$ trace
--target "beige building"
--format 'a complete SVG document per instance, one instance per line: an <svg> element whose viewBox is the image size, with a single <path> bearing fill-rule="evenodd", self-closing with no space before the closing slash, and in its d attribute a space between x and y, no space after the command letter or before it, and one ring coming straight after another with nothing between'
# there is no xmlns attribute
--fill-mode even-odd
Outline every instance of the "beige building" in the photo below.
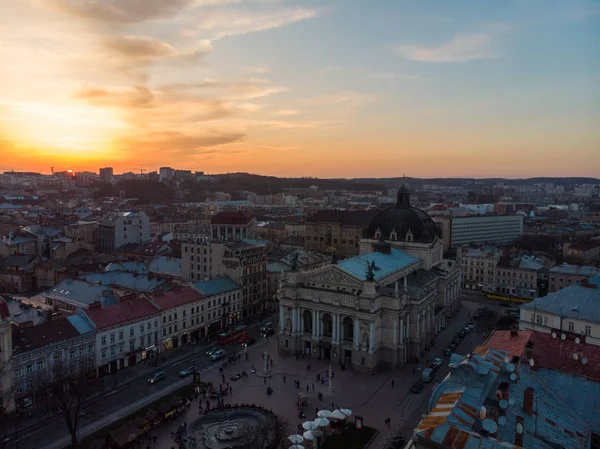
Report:
<svg viewBox="0 0 600 449"><path fill-rule="evenodd" d="M261 313L268 298L267 285L267 267L266 246L240 241L225 242L221 241L203 241L182 243L182 271L184 280L194 283L212 279L223 276L227 276L242 287L242 319Z"/></svg>
<svg viewBox="0 0 600 449"><path fill-rule="evenodd" d="M563 244L563 254L565 258L571 261L576 261L582 263L590 263L600 259L600 243L588 241L590 242L584 242L574 243L568 242Z"/></svg>
<svg viewBox="0 0 600 449"><path fill-rule="evenodd" d="M97 224L96 222L85 222L81 221L75 224L70 224L64 227L65 236L74 240L82 240L89 243L94 243L95 235Z"/></svg>
<svg viewBox="0 0 600 449"><path fill-rule="evenodd" d="M7 235L0 236L0 257L7 257L11 255L33 255L37 253L37 239L34 238L17 235L11 232Z"/></svg>
<svg viewBox="0 0 600 449"><path fill-rule="evenodd" d="M299 353L344 364L360 371L374 372L381 366L400 367L408 361L423 357L435 342L435 337L448 323L459 307L460 267L456 262L442 259L443 245L435 233L435 226L427 214L410 206L408 191L403 187L399 190L397 205L375 216L367 228L367 237L359 241L361 255L306 273L295 271L288 273L279 291L280 323L279 347L282 352Z"/></svg>
<svg viewBox="0 0 600 449"><path fill-rule="evenodd" d="M457 261L462 267L462 284L463 288L477 290L494 291L497 282L496 275L496 270L502 253L498 248L491 246L482 248L460 247L457 251Z"/></svg>
<svg viewBox="0 0 600 449"><path fill-rule="evenodd" d="M308 218L305 224L305 249L309 251L329 252L336 251L340 256L345 257L353 256L359 254L360 250L360 242L364 232L378 210L360 211L322 210L317 212Z"/></svg>

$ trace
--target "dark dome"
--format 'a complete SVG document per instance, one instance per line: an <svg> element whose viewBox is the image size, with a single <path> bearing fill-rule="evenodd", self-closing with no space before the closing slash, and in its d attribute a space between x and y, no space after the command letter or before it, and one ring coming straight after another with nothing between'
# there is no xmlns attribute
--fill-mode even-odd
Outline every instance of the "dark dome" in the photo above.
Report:
<svg viewBox="0 0 600 449"><path fill-rule="evenodd" d="M407 235L410 231L412 235L412 241L419 242L429 243L433 241L437 234L435 223L427 213L410 205L410 192L403 184L398 191L396 205L381 212L372 219L367 231L367 238L372 238L379 239L381 236L387 240L410 241L410 236L407 240Z"/></svg>

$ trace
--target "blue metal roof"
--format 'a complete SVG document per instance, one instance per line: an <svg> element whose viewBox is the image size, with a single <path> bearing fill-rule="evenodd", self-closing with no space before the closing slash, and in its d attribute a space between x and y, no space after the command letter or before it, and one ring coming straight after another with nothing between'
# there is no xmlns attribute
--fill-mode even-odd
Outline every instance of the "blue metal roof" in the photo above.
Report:
<svg viewBox="0 0 600 449"><path fill-rule="evenodd" d="M291 267L281 262L274 262L267 265L267 271L270 272L279 273L283 271L290 271Z"/></svg>
<svg viewBox="0 0 600 449"><path fill-rule="evenodd" d="M150 278L149 276L140 274L118 271L111 271L107 272L92 273L84 275L80 278L90 282L108 286L112 285L143 292L152 292L165 284L165 280L158 278Z"/></svg>
<svg viewBox="0 0 600 449"><path fill-rule="evenodd" d="M540 312L545 312L565 317L580 319L593 322L600 323L600 275L589 280L588 283L595 285L596 288L579 284L574 284L541 298L537 298L533 301L526 304L521 305L521 309Z"/></svg>
<svg viewBox="0 0 600 449"><path fill-rule="evenodd" d="M397 271L401 270L413 264L419 262L419 260L396 248L392 248L390 254L386 254L379 252L368 253L348 259L344 260L337 265L339 268L364 281L366 280L366 274L368 266L371 262L375 261L375 280L377 281L382 279Z"/></svg>
<svg viewBox="0 0 600 449"><path fill-rule="evenodd" d="M569 274L586 276L590 277L593 276L600 275L600 269L592 266L569 265L568 263L564 263L551 269L550 268L550 273L563 274Z"/></svg>
<svg viewBox="0 0 600 449"><path fill-rule="evenodd" d="M145 264L135 261L125 261L123 262L115 262L111 263L104 268L104 271L108 272L109 271L122 271L135 273L142 274L148 274L148 269Z"/></svg>
<svg viewBox="0 0 600 449"><path fill-rule="evenodd" d="M178 277L182 277L181 259L170 257L160 256L155 258L149 263L148 268L150 272L159 274L164 275L168 275Z"/></svg>
<svg viewBox="0 0 600 449"><path fill-rule="evenodd" d="M82 315L76 315L72 315L67 318L73 326L80 334L84 334L89 333L94 331L95 327L92 322Z"/></svg>
<svg viewBox="0 0 600 449"><path fill-rule="evenodd" d="M204 295L208 296L215 295L226 292L241 288L240 285L226 276L214 279L193 284L194 288Z"/></svg>
<svg viewBox="0 0 600 449"><path fill-rule="evenodd" d="M57 284L52 288L43 294L68 302L72 302L89 305L95 302L99 302L104 306L117 304L118 300L114 296L109 288L101 285L95 285L81 280L71 279L65 279Z"/></svg>
<svg viewBox="0 0 600 449"><path fill-rule="evenodd" d="M245 241L243 242L256 246L265 246L270 243L269 241L265 240L253 239L247 238L242 240Z"/></svg>

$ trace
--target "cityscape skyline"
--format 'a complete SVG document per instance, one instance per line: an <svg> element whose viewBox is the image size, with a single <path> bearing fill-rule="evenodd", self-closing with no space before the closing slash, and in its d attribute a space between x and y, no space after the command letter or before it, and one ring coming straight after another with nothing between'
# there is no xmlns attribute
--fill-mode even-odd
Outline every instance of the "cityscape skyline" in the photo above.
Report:
<svg viewBox="0 0 600 449"><path fill-rule="evenodd" d="M167 166L215 173L246 172L277 176L354 177L398 177L404 172L414 177L523 178L541 176L599 176L600 111L599 56L593 45L600 37L600 7L593 1L513 1L500 3L386 2L374 5L356 1L317 1L306 4L273 0L180 0L169 2L127 0L83 3L73 0L39 0L0 6L0 36L5 44L0 50L7 67L0 75L0 171L15 170L50 172L50 168L95 171L109 165L118 173Z"/></svg>

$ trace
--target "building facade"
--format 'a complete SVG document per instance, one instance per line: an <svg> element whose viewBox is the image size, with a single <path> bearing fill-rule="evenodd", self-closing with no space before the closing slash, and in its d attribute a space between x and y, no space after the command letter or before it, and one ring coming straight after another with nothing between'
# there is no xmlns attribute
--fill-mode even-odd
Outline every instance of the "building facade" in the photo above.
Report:
<svg viewBox="0 0 600 449"><path fill-rule="evenodd" d="M0 405L1 411L8 412L14 410L15 406L14 395L12 390L13 386L12 353L13 349L12 338L12 331L11 316L8 305L4 299L0 297Z"/></svg>
<svg viewBox="0 0 600 449"><path fill-rule="evenodd" d="M326 252L330 253L334 251L343 257L349 257L359 254L360 250L360 241L372 218L376 215L377 211L372 210L364 211L342 211L338 210L332 211L326 210L322 210L308 217L305 226L304 236L305 242L305 249L311 251Z"/></svg>
<svg viewBox="0 0 600 449"><path fill-rule="evenodd" d="M581 281L595 276L600 275L600 269L595 267L589 266L572 265L570 264L564 263L549 270L548 289L550 293L559 291L559 290Z"/></svg>
<svg viewBox="0 0 600 449"><path fill-rule="evenodd" d="M462 245L470 245L477 244L481 245L492 244L510 244L520 241L523 234L523 215L479 215L475 216L453 217L437 216L433 218L441 232L441 237L444 243L444 250L454 249Z"/></svg>
<svg viewBox="0 0 600 449"><path fill-rule="evenodd" d="M148 216L143 213L129 212L113 214L104 217L98 224L97 237L97 248L101 251L111 253L123 245L131 243L144 243L150 241L150 224Z"/></svg>
<svg viewBox="0 0 600 449"><path fill-rule="evenodd" d="M240 211L220 212L214 215L211 219L211 226L212 238L216 240L229 241L234 241L246 239L253 237L256 223L254 218L247 210L238 210Z"/></svg>
<svg viewBox="0 0 600 449"><path fill-rule="evenodd" d="M197 283L192 285L193 288L203 295L203 301L200 308L201 318L200 338L214 334L222 329L226 329L238 323L242 318L242 290L241 286L227 276Z"/></svg>
<svg viewBox="0 0 600 449"><path fill-rule="evenodd" d="M421 358L434 343L436 335L447 325L458 309L461 271L458 263L443 259L443 245L435 234L435 226L426 213L410 206L409 192L403 187L399 190L397 205L375 215L367 230L367 237L359 241L360 255L309 273L289 272L279 291L280 313L280 326L279 347L281 352L300 353L345 364L359 371L374 372L382 365L396 367L403 366L407 361Z"/></svg>
<svg viewBox="0 0 600 449"><path fill-rule="evenodd" d="M113 169L112 167L105 167L99 169L99 178L101 182L110 183L112 182L114 178L114 174Z"/></svg>

